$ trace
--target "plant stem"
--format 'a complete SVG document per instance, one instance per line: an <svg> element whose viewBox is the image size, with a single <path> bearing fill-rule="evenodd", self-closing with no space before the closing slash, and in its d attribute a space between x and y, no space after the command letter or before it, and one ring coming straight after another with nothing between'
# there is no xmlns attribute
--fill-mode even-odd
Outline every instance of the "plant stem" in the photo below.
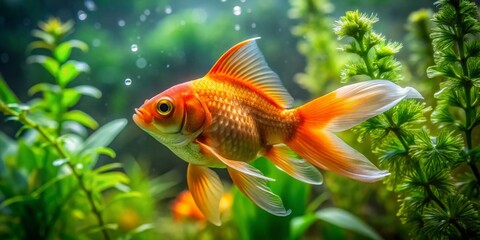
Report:
<svg viewBox="0 0 480 240"><path fill-rule="evenodd" d="M43 128L27 117L24 114L16 112L7 106L2 102L0 102L0 109L4 114L14 116L18 118L18 121L34 129L49 143L53 146L61 157L67 159L69 157L65 150L60 144L59 142L51 138L49 134ZM96 217L100 227L102 227L102 232L105 240L109 240L110 238L107 231L104 227L104 221L102 217L101 213L96 206L94 201L92 192L87 188L82 178L82 175L77 172L75 166L71 162L67 162L67 166L68 166L79 183L80 188L86 195L89 203L95 216Z"/></svg>

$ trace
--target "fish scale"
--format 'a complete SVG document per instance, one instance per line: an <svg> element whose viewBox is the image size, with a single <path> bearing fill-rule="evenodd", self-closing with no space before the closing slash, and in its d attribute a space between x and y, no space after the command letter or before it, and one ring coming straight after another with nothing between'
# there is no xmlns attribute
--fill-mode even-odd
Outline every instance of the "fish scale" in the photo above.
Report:
<svg viewBox="0 0 480 240"><path fill-rule="evenodd" d="M299 121L298 117L293 110L285 110L270 101L260 94L247 87L237 84L233 84L223 81L206 77L192 82L193 87L197 93L200 99L203 99L212 116L212 121L210 125L206 127L202 135L203 139L208 139L209 145L213 147L224 156L232 160L247 161L247 162L255 159L258 153L270 145L282 143L292 132Z"/></svg>

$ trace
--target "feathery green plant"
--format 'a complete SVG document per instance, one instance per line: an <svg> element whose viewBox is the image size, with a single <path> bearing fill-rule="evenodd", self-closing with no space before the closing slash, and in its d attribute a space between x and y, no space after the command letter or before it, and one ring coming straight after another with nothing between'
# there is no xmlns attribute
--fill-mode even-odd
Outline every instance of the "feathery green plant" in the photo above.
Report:
<svg viewBox="0 0 480 240"><path fill-rule="evenodd" d="M460 158L450 166L454 168L461 164L470 167L470 172L461 176L462 179L460 189L468 197L478 200L480 196L480 176L478 165L480 158L480 141L478 141L480 120L480 42L477 37L480 32L480 24L478 20L478 7L470 1L457 0L443 1L436 2L440 9L434 16L434 21L437 25L432 34L433 44L435 52L435 64L428 69L428 77L441 77L445 80L441 84L441 91L436 94L438 105L432 115L433 122L456 133L461 133L466 144ZM478 137L474 143L474 136Z"/></svg>
<svg viewBox="0 0 480 240"><path fill-rule="evenodd" d="M53 76L53 83L41 82L30 88L29 95L41 93L41 97L22 103L9 88L4 81L0 78L0 110L8 120L20 123L21 127L14 139L0 132L0 208L1 214L0 221L4 227L0 232L0 236L11 239L95 238L110 239L109 230L117 229L118 224L105 221L104 211L107 205L116 200L134 196L127 185L129 177L117 169L122 168L120 163L111 163L96 167L99 155L115 156L115 151L107 147L128 123L125 119L114 120L98 128L99 124L85 112L73 108L83 95L97 98L101 97L101 92L92 86L84 85L69 87L70 83L80 74L89 70L88 63L69 59L73 49L88 50L87 45L79 40L64 40L65 36L72 31L73 21L63 22L53 17L46 22L39 22L40 29L31 32L38 40L31 43L29 50L37 52L39 48L48 55L31 55L27 61L31 63L38 63ZM109 203L103 198L102 192L114 188L120 191ZM89 135L87 128L97 130Z"/></svg>
<svg viewBox="0 0 480 240"><path fill-rule="evenodd" d="M406 100L381 115L368 120L354 129L359 133L359 140L369 137L380 160L380 166L389 170L391 174L386 181L390 189L398 192L401 208L398 214L404 223L409 224L412 228L411 235L420 238L471 238L479 235L479 219L477 210L468 195L463 195L454 187L459 182L452 179L452 172L460 163L467 162L471 167L477 153L472 152L467 140L467 151L463 151L462 140L456 131L445 129L438 130L436 136L431 136L429 130L424 125L426 120L424 116L430 109L418 101ZM343 73L343 79L362 75L372 79L382 78L397 81L403 78L400 72L401 64L395 60L395 54L401 49L401 44L386 41L382 35L373 32L373 24L378 20L374 15L369 16L352 10L339 20L335 29L340 38L352 39L343 49L358 56L358 60L347 64ZM438 76L444 69L448 73L453 73L452 69L460 70L454 65L445 65L438 67L440 55L451 61L464 62L466 67L472 64L461 57L456 58L448 48L455 45L434 40L437 66L430 69L429 76ZM459 96L459 92L449 95L449 102L440 103L434 114L438 115L439 109L447 109L461 102L470 107L470 114L478 112L472 109L473 83L468 90L471 100ZM467 30L475 29L476 18L460 16L473 11L470 3L462 0L456 16L451 10L447 15L456 19L469 19ZM436 16L437 20L441 14L447 1L440 1L441 11ZM449 31L457 27L443 27L439 23L440 31ZM463 39L451 35L445 34L445 40ZM465 126L473 127L474 125L471 118ZM461 84L445 84L449 86L465 87ZM461 54L470 56L478 50ZM476 44L470 44L468 50L472 50ZM453 75L464 80L463 75ZM448 19L449 24L456 22ZM449 89L444 91L453 92Z"/></svg>

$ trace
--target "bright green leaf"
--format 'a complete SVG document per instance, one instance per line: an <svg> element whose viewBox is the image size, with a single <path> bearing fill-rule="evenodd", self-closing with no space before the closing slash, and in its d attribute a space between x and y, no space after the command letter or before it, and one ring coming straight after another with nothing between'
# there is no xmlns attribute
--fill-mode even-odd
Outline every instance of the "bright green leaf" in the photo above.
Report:
<svg viewBox="0 0 480 240"><path fill-rule="evenodd" d="M59 63L54 59L50 57L42 55L33 55L27 58L27 60L28 63L38 63L42 65L52 76L56 78L59 70Z"/></svg>
<svg viewBox="0 0 480 240"><path fill-rule="evenodd" d="M69 42L65 42L63 43L62 43L55 48L54 53L55 58L61 63L64 63L69 57L71 53L71 49L72 49L71 45Z"/></svg>
<svg viewBox="0 0 480 240"><path fill-rule="evenodd" d="M59 85L64 86L65 86L82 72L87 72L89 71L89 67L87 63L71 60L61 66L59 73L58 79Z"/></svg>
<svg viewBox="0 0 480 240"><path fill-rule="evenodd" d="M84 52L88 51L88 45L84 42L79 40L73 39L71 40L68 41L68 42L71 46L73 48L77 48Z"/></svg>
<svg viewBox="0 0 480 240"><path fill-rule="evenodd" d="M96 129L98 127L98 123L90 116L86 113L82 111L78 110L73 110L66 113L62 116L62 120L68 120L77 122L83 125L92 129Z"/></svg>
<svg viewBox="0 0 480 240"><path fill-rule="evenodd" d="M326 208L319 210L316 214L317 218L322 221L328 222L339 227L350 230L368 237L372 239L382 239L373 229L357 217L350 213L344 210L337 208Z"/></svg>
<svg viewBox="0 0 480 240"><path fill-rule="evenodd" d="M104 125L87 138L81 151L81 153L96 148L108 146L113 140L123 129L127 123L127 119L118 119L110 122Z"/></svg>
<svg viewBox="0 0 480 240"><path fill-rule="evenodd" d="M28 94L31 96L39 92L51 92L58 93L60 92L60 88L56 85L47 83L38 83L33 86L28 90Z"/></svg>
<svg viewBox="0 0 480 240"><path fill-rule="evenodd" d="M108 156L112 158L115 158L116 154L114 150L110 148L106 147L101 147L93 149L89 151L88 152L88 153L101 154L107 155Z"/></svg>
<svg viewBox="0 0 480 240"><path fill-rule="evenodd" d="M32 33L32 35L41 39L49 44L53 44L55 40L54 36L46 32L39 30L33 30Z"/></svg>
<svg viewBox="0 0 480 240"><path fill-rule="evenodd" d="M92 188L93 191L100 192L109 189L119 184L125 183L129 183L129 178L122 172L115 171L113 172L109 172L95 175L93 179Z"/></svg>
<svg viewBox="0 0 480 240"><path fill-rule="evenodd" d="M52 50L53 47L54 46L44 41L35 41L31 43L30 43L27 48L27 52L30 52L35 49L45 49Z"/></svg>
<svg viewBox="0 0 480 240"><path fill-rule="evenodd" d="M62 106L69 108L77 104L80 99L81 95L80 94L76 89L72 88L67 88L69 89L64 89L62 92Z"/></svg>
<svg viewBox="0 0 480 240"><path fill-rule="evenodd" d="M293 219L291 223L291 233L293 239L297 239L304 235L306 231L312 224L318 220L330 223L341 228L347 229L375 240L382 239L372 228L362 221L357 217L350 213L344 210L337 208L326 208L318 211L314 214L311 214L299 217Z"/></svg>
<svg viewBox="0 0 480 240"><path fill-rule="evenodd" d="M7 104L12 103L18 103L19 101L17 97L9 87L4 80L1 74L0 75L0 100Z"/></svg>
<svg viewBox="0 0 480 240"><path fill-rule="evenodd" d="M92 86L84 85L74 87L75 91L76 90L81 94L87 96L93 97L98 99L99 98L100 98L102 94L100 90Z"/></svg>
<svg viewBox="0 0 480 240"><path fill-rule="evenodd" d="M94 170L95 173L101 173L109 171L115 169L122 168L122 164L120 163L109 163L111 164L106 164Z"/></svg>

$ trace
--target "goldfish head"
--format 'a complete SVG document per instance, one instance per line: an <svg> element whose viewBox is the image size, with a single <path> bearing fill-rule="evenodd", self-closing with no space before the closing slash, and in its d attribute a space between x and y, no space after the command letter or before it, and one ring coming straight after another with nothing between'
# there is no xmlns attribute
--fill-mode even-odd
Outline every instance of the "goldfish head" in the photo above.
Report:
<svg viewBox="0 0 480 240"><path fill-rule="evenodd" d="M162 143L168 146L181 146L190 142L194 139L201 133L208 121L210 115L207 109L197 97L192 88L190 82L177 85L151 98L146 100L140 108L136 108L133 117L134 122L142 129Z"/></svg>

